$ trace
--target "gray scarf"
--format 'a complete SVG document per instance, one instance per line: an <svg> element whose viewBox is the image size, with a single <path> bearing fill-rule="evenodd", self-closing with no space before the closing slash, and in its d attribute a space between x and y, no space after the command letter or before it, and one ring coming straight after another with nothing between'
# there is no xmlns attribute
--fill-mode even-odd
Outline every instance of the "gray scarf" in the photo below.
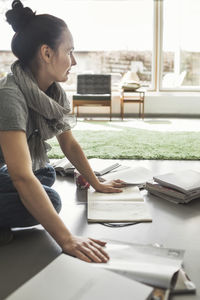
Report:
<svg viewBox="0 0 200 300"><path fill-rule="evenodd" d="M49 87L46 93L40 90L35 79L29 69L23 69L21 66L19 61L15 61L11 68L16 83L22 92L25 98L27 105L29 109L28 128L27 130L28 142L34 170L45 166L45 165L48 160L46 152L50 146L44 141L49 139L63 131L71 128L68 121L68 114L70 111L70 106L66 96L65 92L59 84L55 82Z"/></svg>

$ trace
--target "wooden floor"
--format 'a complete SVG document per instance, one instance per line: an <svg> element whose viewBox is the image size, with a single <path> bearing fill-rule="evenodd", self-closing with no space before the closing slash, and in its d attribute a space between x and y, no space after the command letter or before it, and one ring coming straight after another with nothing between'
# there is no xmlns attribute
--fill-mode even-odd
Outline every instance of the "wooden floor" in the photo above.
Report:
<svg viewBox="0 0 200 300"><path fill-rule="evenodd" d="M177 248L187 247L186 256L186 263L187 269L193 280L199 278L200 270L199 265L199 255L200 247L199 242L200 230L195 222L200 219L200 201L196 200L187 206L180 206L167 202L161 203L160 199L153 197L149 199L145 191L143 195L147 198L154 222L150 224L141 224L124 228L110 228L97 224L92 224L88 225L86 217L86 192L78 190L72 177L64 178L58 177L54 186L61 196L63 205L60 215L68 228L76 235L84 235L96 238L103 238L141 243L153 243L157 242L165 246ZM61 253L61 249L43 229L40 225L34 228L22 230L16 230L14 241L10 244L0 248L0 300L4 298L21 285L40 271ZM182 170L189 168L200 170L200 161L175 161L133 160L122 160L121 163L125 165L130 165L134 167L141 166L149 168L155 175L169 171ZM196 236L196 243L193 238L191 245L185 240L189 235L184 236L186 230L191 229L191 235ZM185 300L192 299L196 300L200 298L199 290L197 296L173 297L173 299ZM190 266L191 262L191 254L194 260L198 257L197 267L195 269ZM176 213L176 228L171 227L175 219L173 214L174 210ZM200 290L199 279L195 283ZM184 225L187 219L187 228L182 228ZM161 228L163 222L163 231Z"/></svg>

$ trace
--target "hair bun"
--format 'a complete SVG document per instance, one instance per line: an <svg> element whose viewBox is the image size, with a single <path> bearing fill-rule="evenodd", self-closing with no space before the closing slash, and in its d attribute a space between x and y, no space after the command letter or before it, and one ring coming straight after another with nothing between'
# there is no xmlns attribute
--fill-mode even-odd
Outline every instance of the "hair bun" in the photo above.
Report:
<svg viewBox="0 0 200 300"><path fill-rule="evenodd" d="M12 8L23 8L23 4L18 0L14 0L12 4Z"/></svg>
<svg viewBox="0 0 200 300"><path fill-rule="evenodd" d="M23 30L24 27L35 17L35 13L28 7L24 7L20 0L14 0L12 4L12 9L6 12L6 15L7 21L12 27L15 32L19 32Z"/></svg>

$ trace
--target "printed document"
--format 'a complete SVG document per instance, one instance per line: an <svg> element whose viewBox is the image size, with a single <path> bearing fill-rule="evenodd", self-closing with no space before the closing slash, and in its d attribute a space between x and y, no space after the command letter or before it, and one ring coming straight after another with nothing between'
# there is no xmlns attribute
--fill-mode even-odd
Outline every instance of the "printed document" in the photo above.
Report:
<svg viewBox="0 0 200 300"><path fill-rule="evenodd" d="M184 250L167 248L161 247L157 247L150 245L132 244L121 242L112 241L108 241L105 249L108 253L110 257L109 263L105 264L95 264L95 266L103 268L112 270L135 280L158 287L168 289L166 288L170 288L171 282L173 276L181 267L182 261L183 263Z"/></svg>
<svg viewBox="0 0 200 300"><path fill-rule="evenodd" d="M100 193L93 190L95 189L88 189L88 197L87 214L88 222L151 222L152 220L147 204L144 199L137 186L129 186L124 188L123 187L123 192L119 193Z"/></svg>

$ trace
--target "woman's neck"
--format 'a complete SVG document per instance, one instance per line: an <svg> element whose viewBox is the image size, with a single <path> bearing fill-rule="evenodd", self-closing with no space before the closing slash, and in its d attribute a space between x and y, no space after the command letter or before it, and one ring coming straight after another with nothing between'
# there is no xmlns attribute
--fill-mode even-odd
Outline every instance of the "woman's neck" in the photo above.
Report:
<svg viewBox="0 0 200 300"><path fill-rule="evenodd" d="M39 66L35 65L30 67L30 69L34 77L35 78L39 88L44 92L46 92L49 87L53 82L53 81L48 78L48 75L43 68L39 68L37 67Z"/></svg>

